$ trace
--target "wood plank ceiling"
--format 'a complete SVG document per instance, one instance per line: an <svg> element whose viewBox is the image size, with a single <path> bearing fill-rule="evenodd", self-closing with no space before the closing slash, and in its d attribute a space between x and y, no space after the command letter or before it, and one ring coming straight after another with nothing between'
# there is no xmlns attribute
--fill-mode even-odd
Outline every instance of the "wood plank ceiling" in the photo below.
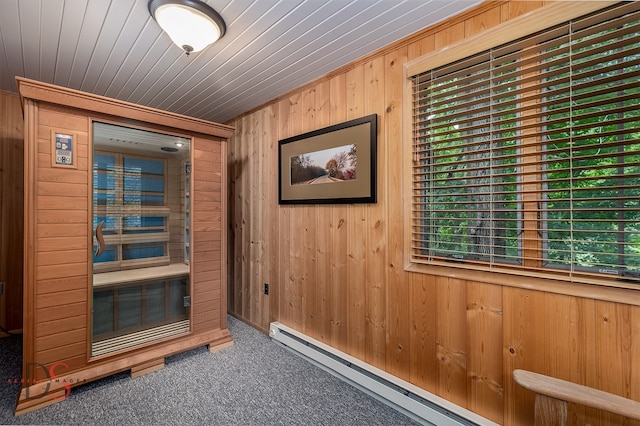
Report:
<svg viewBox="0 0 640 426"><path fill-rule="evenodd" d="M205 0L224 17L228 33L218 42L201 52L187 56L174 45L149 14L146 0L0 0L0 89L16 92L15 76L21 76L217 122L224 122L359 58L481 2L481 0Z"/></svg>

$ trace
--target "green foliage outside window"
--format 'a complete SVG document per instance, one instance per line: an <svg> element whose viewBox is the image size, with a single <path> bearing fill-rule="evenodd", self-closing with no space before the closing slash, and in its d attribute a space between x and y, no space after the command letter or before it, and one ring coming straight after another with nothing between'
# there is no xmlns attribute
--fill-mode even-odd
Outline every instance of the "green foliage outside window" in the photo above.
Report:
<svg viewBox="0 0 640 426"><path fill-rule="evenodd" d="M563 35L558 36L558 29L532 36L530 42L518 41L414 77L414 146L413 259L419 261L435 259L522 266L534 269L550 268L640 277L640 28L639 12L623 10L617 17L598 26L567 26Z"/></svg>

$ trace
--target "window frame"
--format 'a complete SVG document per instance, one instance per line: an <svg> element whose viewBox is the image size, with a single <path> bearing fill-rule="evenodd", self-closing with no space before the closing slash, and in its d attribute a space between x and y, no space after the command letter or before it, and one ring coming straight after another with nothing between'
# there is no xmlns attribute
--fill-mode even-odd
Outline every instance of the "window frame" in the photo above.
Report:
<svg viewBox="0 0 640 426"><path fill-rule="evenodd" d="M142 155L133 153L112 151L100 149L94 153L114 157L116 168L121 171L113 173L116 188L114 192L117 202L112 205L100 206L92 205L92 215L96 215L96 210L113 213L116 221L120 222L115 229L120 231L110 235L105 235L104 239L107 247L112 246L116 249L116 260L93 263L92 273L100 273L117 271L139 267L158 266L168 265L170 261L169 251L170 231L169 226L170 208L167 204L168 190L168 166L166 158ZM127 175L124 171L124 159L145 160L149 159L162 163L163 172L162 177L164 190L162 195L164 200L162 205L130 206L124 201L124 182ZM122 222L126 217L164 217L163 229L150 233L139 233L127 234L127 229ZM164 254L159 256L125 259L123 257L124 246L149 243L162 246ZM95 170L92 165L92 176ZM110 173L103 173L106 177Z"/></svg>
<svg viewBox="0 0 640 426"><path fill-rule="evenodd" d="M411 147L404 150L403 163L405 192L404 248L405 270L409 271L509 286L532 288L564 294L583 296L587 293L598 299L629 303L629 297L637 299L638 284L597 277L573 277L548 271L531 271L514 269L497 265L462 265L441 260L435 260L425 263L412 261L412 223L414 219L412 201L414 195L413 168L413 142L414 138L413 117L413 87L412 78L425 72L468 57L594 12L620 2L555 2L503 23L483 32L406 63L404 67L404 141L411 141ZM640 301L633 303L640 305Z"/></svg>

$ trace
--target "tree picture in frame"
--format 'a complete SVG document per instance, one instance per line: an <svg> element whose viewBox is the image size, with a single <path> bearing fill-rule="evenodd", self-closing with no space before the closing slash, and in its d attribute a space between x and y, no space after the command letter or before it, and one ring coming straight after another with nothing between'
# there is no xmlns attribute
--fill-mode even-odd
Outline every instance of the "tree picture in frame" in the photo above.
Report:
<svg viewBox="0 0 640 426"><path fill-rule="evenodd" d="M377 114L367 116L288 138L279 141L278 159L279 163L279 204L331 204L376 203L376 161L377 139Z"/></svg>

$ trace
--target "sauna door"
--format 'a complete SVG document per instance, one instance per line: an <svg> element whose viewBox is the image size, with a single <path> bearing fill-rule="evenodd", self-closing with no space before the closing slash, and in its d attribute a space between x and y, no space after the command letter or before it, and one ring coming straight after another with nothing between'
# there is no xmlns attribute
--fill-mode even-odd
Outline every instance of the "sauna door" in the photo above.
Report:
<svg viewBox="0 0 640 426"><path fill-rule="evenodd" d="M95 357L190 332L189 235L190 139L98 122L93 122L93 201L92 205L93 245L92 316L91 328L92 340L91 355Z"/></svg>

